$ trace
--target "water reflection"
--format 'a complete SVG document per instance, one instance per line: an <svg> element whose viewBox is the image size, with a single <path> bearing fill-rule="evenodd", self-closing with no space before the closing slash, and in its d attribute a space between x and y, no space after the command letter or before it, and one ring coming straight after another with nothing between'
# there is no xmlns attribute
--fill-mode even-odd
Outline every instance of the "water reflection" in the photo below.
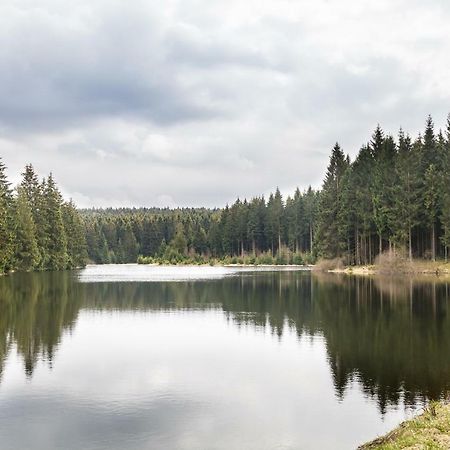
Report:
<svg viewBox="0 0 450 450"><path fill-rule="evenodd" d="M291 272L242 273L234 277L204 281L142 283L128 282L79 283L74 273L17 274L0 279L0 378L6 358L14 345L23 360L24 372L31 378L37 361L44 359L50 366L63 334L73 328L81 310L120 311L222 310L232 326L269 330L279 339L287 329L292 330L300 337L324 336L330 369L336 394L341 399L351 384L357 382L368 398L375 398L382 413L388 405L406 404L412 405L445 396L450 388L450 344L449 283L435 278L421 280L386 278L363 278Z"/></svg>

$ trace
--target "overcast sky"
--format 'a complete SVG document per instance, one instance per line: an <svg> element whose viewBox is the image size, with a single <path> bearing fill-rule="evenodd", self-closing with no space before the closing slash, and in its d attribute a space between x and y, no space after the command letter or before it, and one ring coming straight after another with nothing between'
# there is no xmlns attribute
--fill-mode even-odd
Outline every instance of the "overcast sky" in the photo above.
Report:
<svg viewBox="0 0 450 450"><path fill-rule="evenodd" d="M353 157L378 123L388 132L396 133L400 125L413 135L422 130L427 114L433 115L437 127L443 126L450 107L450 1L386 0L369 1L353 0L256 1L176 0L153 1L127 0L1 0L0 5L0 152L12 181L17 182L24 165L30 161L42 176L52 171L65 196L73 198L79 206L222 206L236 198L265 194L279 186L284 194L292 193L295 187L320 186L332 145L337 141Z"/></svg>

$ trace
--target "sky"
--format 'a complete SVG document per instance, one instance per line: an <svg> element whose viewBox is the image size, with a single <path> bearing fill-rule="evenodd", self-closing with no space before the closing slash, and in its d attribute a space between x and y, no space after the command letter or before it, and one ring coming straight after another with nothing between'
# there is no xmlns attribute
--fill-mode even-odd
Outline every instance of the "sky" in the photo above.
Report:
<svg viewBox="0 0 450 450"><path fill-rule="evenodd" d="M138 0L1 0L0 5L0 152L12 183L18 183L24 165L31 162L42 177L52 172L65 197L72 197L79 207L134 206L194 206L221 207L235 199L270 193L278 186L284 195L292 194L295 188L320 187L331 149L337 140L352 158L369 138L378 122L386 132L396 134L400 126L414 136L423 129L427 115L432 114L437 128L443 127L450 108L450 4L447 0L338 0L255 1L179 0L150 1Z"/></svg>

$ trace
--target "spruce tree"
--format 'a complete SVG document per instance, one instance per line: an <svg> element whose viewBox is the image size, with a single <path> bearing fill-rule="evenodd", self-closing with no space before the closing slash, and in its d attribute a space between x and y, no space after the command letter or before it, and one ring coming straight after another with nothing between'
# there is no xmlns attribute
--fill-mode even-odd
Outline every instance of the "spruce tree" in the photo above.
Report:
<svg viewBox="0 0 450 450"><path fill-rule="evenodd" d="M14 224L12 215L13 199L11 187L6 175L6 167L0 158L0 273L4 273L13 268L13 260L15 249L15 241Z"/></svg>
<svg viewBox="0 0 450 450"><path fill-rule="evenodd" d="M186 255L187 247L187 242L183 226L180 222L179 224L178 222L175 235L172 241L171 242L171 246L181 255Z"/></svg>
<svg viewBox="0 0 450 450"><path fill-rule="evenodd" d="M342 243L339 238L339 217L342 206L342 193L343 187L342 183L344 175L348 167L348 161L338 143L336 143L333 149L320 196L319 210L318 229L317 233L318 255L324 258L333 258L342 254Z"/></svg>
<svg viewBox="0 0 450 450"><path fill-rule="evenodd" d="M48 238L46 244L46 252L45 269L54 270L61 270L66 268L68 263L67 246L67 241L62 214L62 198L51 173L48 178L42 182L42 187L44 199L44 208L43 212L46 221Z"/></svg>
<svg viewBox="0 0 450 450"><path fill-rule="evenodd" d="M281 249L282 243L282 237L284 233L285 228L284 217L284 206L282 198L281 193L278 186L274 195L270 194L269 200L267 204L267 213L269 237L272 253L274 254Z"/></svg>
<svg viewBox="0 0 450 450"><path fill-rule="evenodd" d="M450 246L450 113L447 118L447 123L443 158L442 183L441 182L442 190L442 201L441 216L440 218L443 230L441 241L446 251L444 252L446 261L448 261L448 253Z"/></svg>
<svg viewBox="0 0 450 450"><path fill-rule="evenodd" d="M418 176L419 164L419 155L413 148L410 137L400 129L398 144L398 157L395 166L396 183L394 191L393 218L394 226L393 233L395 241L400 245L407 246L409 259L412 260L413 253L412 248L412 233L413 229L419 222L420 181Z"/></svg>
<svg viewBox="0 0 450 450"><path fill-rule="evenodd" d="M37 268L39 263L39 253L36 235L36 228L34 223L32 211L27 194L23 188L19 186L17 189L17 195L15 216L16 228L16 234L15 257L16 267L20 270L29 271Z"/></svg>
<svg viewBox="0 0 450 450"><path fill-rule="evenodd" d="M38 267L43 269L48 260L47 245L49 237L47 232L48 228L46 223L43 185L39 183L38 177L32 165L28 164L22 174L23 177L20 185L24 192L27 198L31 208L36 231L36 238L38 249Z"/></svg>
<svg viewBox="0 0 450 450"><path fill-rule="evenodd" d="M422 200L424 208L422 212L422 222L429 233L429 248L431 259L435 261L436 253L436 220L438 216L437 206L438 207L440 194L439 189L439 158L434 130L434 125L431 116L428 116L423 141L421 148L421 172L419 175L422 181L421 191L422 189Z"/></svg>
<svg viewBox="0 0 450 450"><path fill-rule="evenodd" d="M62 213L65 235L66 235L67 249L67 267L70 268L84 267L87 258L86 239L84 225L74 203L73 204L72 200L62 205Z"/></svg>

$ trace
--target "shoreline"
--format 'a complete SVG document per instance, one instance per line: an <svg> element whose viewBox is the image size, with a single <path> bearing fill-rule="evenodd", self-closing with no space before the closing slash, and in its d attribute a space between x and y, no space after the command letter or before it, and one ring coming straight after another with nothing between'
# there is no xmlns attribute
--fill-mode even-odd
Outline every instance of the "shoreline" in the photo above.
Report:
<svg viewBox="0 0 450 450"><path fill-rule="evenodd" d="M414 261L411 263L409 262L396 265L364 265L356 266L338 267L325 270L325 272L352 275L404 275L411 276L422 275L445 276L450 276L450 262L445 263L441 261L437 262L425 261ZM316 270L320 270L319 266Z"/></svg>
<svg viewBox="0 0 450 450"><path fill-rule="evenodd" d="M152 263L123 263L126 264L155 267L161 266L186 267L218 267L241 268L292 269L301 269L316 272L363 276L383 275L384 276L396 276L400 275L415 276L423 275L434 276L450 276L450 262L438 262L434 263L427 261L412 262L412 265L407 264L403 266L394 268L375 265L370 265L350 266L327 269L321 269L319 264L261 264L227 263L216 262L215 264L207 263L161 263L154 262ZM87 265L99 265L94 262Z"/></svg>
<svg viewBox="0 0 450 450"><path fill-rule="evenodd" d="M280 268L303 269L318 272L354 275L428 275L443 276L450 275L450 261L446 263L441 261L437 262L425 261L415 261L412 263L407 263L393 267L381 265L366 265L350 266L330 268L320 268L320 262L317 264L265 264L225 263L218 261L213 264L205 262L196 264L191 262L187 263L170 263L166 262L161 264L156 262L150 263L131 263L146 266L162 266L195 267L209 266L214 267L249 268Z"/></svg>
<svg viewBox="0 0 450 450"><path fill-rule="evenodd" d="M440 400L442 401L433 401L426 407L422 413L410 419L403 422L394 429L385 435L359 446L357 450L390 450L408 448L432 448L439 449L450 448L450 405L448 401Z"/></svg>
<svg viewBox="0 0 450 450"><path fill-rule="evenodd" d="M292 269L313 270L315 266L313 265L279 264L241 264L237 263L233 264L216 263L216 264L205 263L195 264L189 263L185 264L181 263L174 263L176 264L166 263L162 264L156 263L127 263L130 264L143 266L160 267L158 266L175 267L218 267L241 268L276 268L280 269L284 268L288 269ZM92 265L102 265L100 264L89 264Z"/></svg>

